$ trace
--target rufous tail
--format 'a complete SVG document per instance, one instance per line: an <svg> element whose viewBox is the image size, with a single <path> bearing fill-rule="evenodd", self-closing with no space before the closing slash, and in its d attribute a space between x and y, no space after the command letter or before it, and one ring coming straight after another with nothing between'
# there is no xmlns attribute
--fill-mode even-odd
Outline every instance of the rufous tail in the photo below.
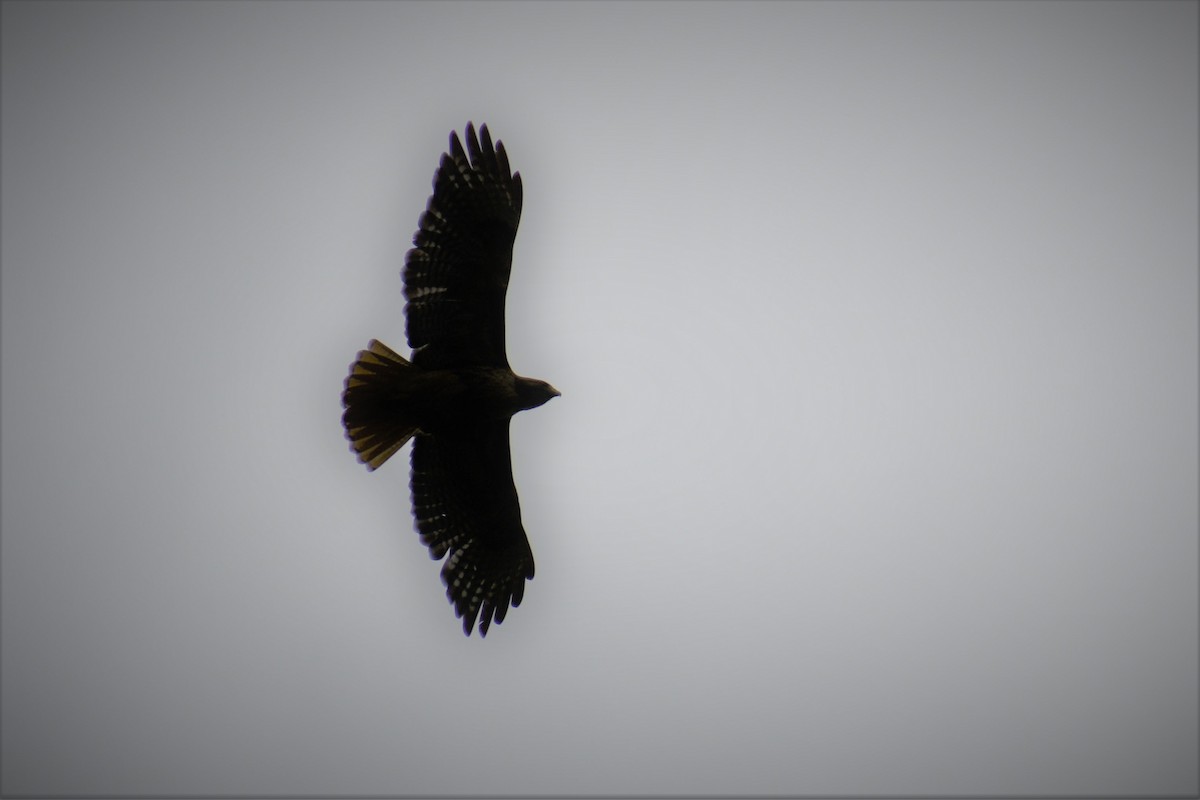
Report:
<svg viewBox="0 0 1200 800"><path fill-rule="evenodd" d="M371 340L367 349L359 352L346 380L343 395L344 414L343 423L352 449L369 470L374 471L402 447L416 431L417 426L405 417L403 405L400 401L416 367L378 340Z"/></svg>

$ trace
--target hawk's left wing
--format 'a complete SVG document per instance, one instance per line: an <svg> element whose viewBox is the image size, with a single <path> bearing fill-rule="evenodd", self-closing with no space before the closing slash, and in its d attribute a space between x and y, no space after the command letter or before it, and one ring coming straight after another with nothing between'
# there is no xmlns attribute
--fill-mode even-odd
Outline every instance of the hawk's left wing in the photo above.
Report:
<svg viewBox="0 0 1200 800"><path fill-rule="evenodd" d="M469 636L478 615L480 636L485 636L492 621L502 622L510 605L519 606L526 581L534 576L534 560L521 522L518 498L512 476L509 439L509 420L469 423L449 431L421 432L415 437L412 452L412 503L418 531L434 559L447 558L441 572L448 596Z"/></svg>

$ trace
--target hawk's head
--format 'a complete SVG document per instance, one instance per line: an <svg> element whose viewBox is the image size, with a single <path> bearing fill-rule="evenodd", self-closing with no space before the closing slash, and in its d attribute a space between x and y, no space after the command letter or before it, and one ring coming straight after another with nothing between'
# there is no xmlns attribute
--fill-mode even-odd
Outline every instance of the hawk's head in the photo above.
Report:
<svg viewBox="0 0 1200 800"><path fill-rule="evenodd" d="M554 397L560 396L561 393L545 381L521 377L516 377L516 389L519 405L522 410L538 407Z"/></svg>

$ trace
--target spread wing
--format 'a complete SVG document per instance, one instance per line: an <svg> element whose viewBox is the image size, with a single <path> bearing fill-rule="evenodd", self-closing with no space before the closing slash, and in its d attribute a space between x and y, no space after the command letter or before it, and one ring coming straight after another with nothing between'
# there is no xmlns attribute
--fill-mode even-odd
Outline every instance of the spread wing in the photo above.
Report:
<svg viewBox="0 0 1200 800"><path fill-rule="evenodd" d="M522 599L526 580L534 577L534 560L521 522L518 498L512 476L508 420L478 422L446 432L417 434L412 451L412 501L418 532L435 560L447 555L441 574L457 616L462 617L464 632L469 636L478 615L480 636L485 636L491 622L502 623L510 604L516 608Z"/></svg>
<svg viewBox="0 0 1200 800"><path fill-rule="evenodd" d="M522 205L522 187L519 174L511 172L504 146L497 140L494 147L486 126L481 126L479 139L470 122L465 129L466 153L456 133L451 134L449 152L444 154L434 178L433 191L414 238L414 248L407 253L404 273L408 340L417 366L437 368L468 366L507 367L504 332L504 303L511 267L511 256Z"/></svg>

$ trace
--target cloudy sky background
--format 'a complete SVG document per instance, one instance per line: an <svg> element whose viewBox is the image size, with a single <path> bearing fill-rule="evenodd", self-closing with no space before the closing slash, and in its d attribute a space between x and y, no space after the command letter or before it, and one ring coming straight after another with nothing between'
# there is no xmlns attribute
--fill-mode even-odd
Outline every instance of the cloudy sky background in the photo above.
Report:
<svg viewBox="0 0 1200 800"><path fill-rule="evenodd" d="M2 792L6 793L157 793L1193 793L1197 792L1197 4L1184 2L631 4L210 3L7 3L2 10ZM487 121L526 183L509 303L509 357L518 373L551 380L564 395L513 422L514 469L538 570L522 606L485 640L464 638L409 517L406 452L373 475L355 462L340 431L340 387L352 355L374 336L404 351L400 267L450 129Z"/></svg>

